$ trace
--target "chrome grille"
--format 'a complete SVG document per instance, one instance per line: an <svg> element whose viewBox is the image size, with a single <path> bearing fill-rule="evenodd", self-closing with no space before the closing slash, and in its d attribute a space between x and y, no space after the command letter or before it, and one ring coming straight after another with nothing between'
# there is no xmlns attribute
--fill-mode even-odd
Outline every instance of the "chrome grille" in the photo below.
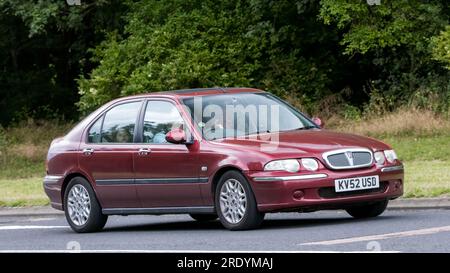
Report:
<svg viewBox="0 0 450 273"><path fill-rule="evenodd" d="M367 167L373 164L373 156L372 152L368 149L362 148L351 148L349 149L343 149L331 151L327 152L323 154L323 158L328 166L333 169L350 169Z"/></svg>

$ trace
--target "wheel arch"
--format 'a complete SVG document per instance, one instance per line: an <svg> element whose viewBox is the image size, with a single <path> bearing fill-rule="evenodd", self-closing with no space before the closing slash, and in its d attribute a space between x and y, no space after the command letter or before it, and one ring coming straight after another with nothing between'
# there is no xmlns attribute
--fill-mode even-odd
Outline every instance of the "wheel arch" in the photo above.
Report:
<svg viewBox="0 0 450 273"><path fill-rule="evenodd" d="M227 165L219 168L214 174L212 179L211 188L211 193L214 199L215 197L215 191L218 183L222 175L227 172L232 170L240 172L245 178L245 176L244 171L240 168L234 165Z"/></svg>
<svg viewBox="0 0 450 273"><path fill-rule="evenodd" d="M83 174L79 172L74 172L67 174L64 179L61 186L61 203L63 211L64 209L64 199L65 193L67 186L72 179L76 177L80 177L85 179L87 181L92 185L92 184L88 178ZM92 187L94 191L95 195L96 193L94 187Z"/></svg>

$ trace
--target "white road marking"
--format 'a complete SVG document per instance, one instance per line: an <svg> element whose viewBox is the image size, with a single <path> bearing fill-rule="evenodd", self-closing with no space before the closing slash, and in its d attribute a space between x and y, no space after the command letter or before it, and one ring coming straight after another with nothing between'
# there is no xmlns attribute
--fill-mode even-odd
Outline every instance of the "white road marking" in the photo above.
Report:
<svg viewBox="0 0 450 273"><path fill-rule="evenodd" d="M443 226L441 227L437 227L407 231L390 233L385 234L373 235L359 237L355 237L340 239L324 241L313 242L305 243L301 243L297 245L304 245L302 246L311 245L332 245L354 243L358 242L373 241L382 240L395 238L399 238L413 236L428 235L443 232L450 232L450 226Z"/></svg>
<svg viewBox="0 0 450 273"><path fill-rule="evenodd" d="M48 221L56 219L57 218L51 218L44 217L40 218L30 218L26 220L22 221L23 222L28 221L32 222L43 221Z"/></svg>
<svg viewBox="0 0 450 273"><path fill-rule="evenodd" d="M53 229L66 228L70 228L67 226L51 226L33 225L11 225L9 226L0 226L0 230L13 230L32 229Z"/></svg>

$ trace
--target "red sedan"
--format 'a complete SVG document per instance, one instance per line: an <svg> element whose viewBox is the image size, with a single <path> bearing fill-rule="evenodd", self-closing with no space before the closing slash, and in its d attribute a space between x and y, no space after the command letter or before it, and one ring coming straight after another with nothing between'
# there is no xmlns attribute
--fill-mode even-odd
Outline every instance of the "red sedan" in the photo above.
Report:
<svg viewBox="0 0 450 273"><path fill-rule="evenodd" d="M379 216L385 210L389 200L403 195L403 166L390 146L375 139L321 129L319 119L313 121L288 104L271 94L260 90L247 88L211 88L152 93L117 99L99 108L83 120L66 135L53 141L48 152L44 187L53 208L64 210L68 222L75 232L93 232L103 228L109 215L155 214L189 214L198 221L210 221L218 218L227 229L236 230L256 228L262 223L265 213L286 211L309 212L324 209L344 209L355 218Z"/></svg>

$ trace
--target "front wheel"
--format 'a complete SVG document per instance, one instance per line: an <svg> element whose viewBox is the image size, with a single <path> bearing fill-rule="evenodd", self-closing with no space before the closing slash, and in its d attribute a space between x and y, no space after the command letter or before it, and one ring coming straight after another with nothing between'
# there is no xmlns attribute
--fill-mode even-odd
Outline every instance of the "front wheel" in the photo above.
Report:
<svg viewBox="0 0 450 273"><path fill-rule="evenodd" d="M229 230L241 230L257 228L261 224L264 219L264 214L258 211L256 200L249 184L244 176L239 171L227 171L221 178L216 188L215 195L215 204L218 216L222 224Z"/></svg>
<svg viewBox="0 0 450 273"><path fill-rule="evenodd" d="M388 200L383 200L385 201L381 201L374 203L366 205L358 206L350 208L346 210L348 214L355 218L369 218L378 216L382 214L385 210L388 204Z"/></svg>
<svg viewBox="0 0 450 273"><path fill-rule="evenodd" d="M102 213L100 205L90 184L88 181L81 177L74 177L69 183L65 191L64 200L64 207L66 219L71 227L75 232L82 233L92 232L101 230L106 224L108 216L103 214Z"/></svg>

